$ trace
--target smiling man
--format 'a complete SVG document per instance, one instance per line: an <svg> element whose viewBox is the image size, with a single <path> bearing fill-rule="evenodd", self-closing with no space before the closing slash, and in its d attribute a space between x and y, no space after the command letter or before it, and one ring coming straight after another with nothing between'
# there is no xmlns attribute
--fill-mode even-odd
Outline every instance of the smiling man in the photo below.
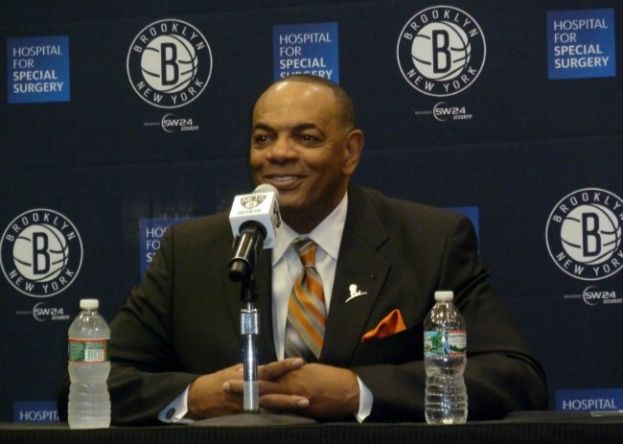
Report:
<svg viewBox="0 0 623 444"><path fill-rule="evenodd" d="M308 233L336 208L345 195L349 179L358 164L363 143L363 133L356 128L350 98L327 82L301 81L307 77L302 77L297 81L286 81L275 84L260 97L254 108L251 144L250 163L256 183L269 183L279 190L279 204L284 220L299 233Z"/></svg>
<svg viewBox="0 0 623 444"><path fill-rule="evenodd" d="M468 339L465 377L469 400L469 420L501 418L509 411L546 408L547 395L543 370L527 350L487 281L488 273L477 254L476 236L470 222L460 215L411 202L400 201L349 183L362 153L363 133L357 126L351 100L342 88L325 80L306 75L289 77L270 86L255 103L251 134L250 165L255 183L269 183L279 189L279 203L284 222L279 230L275 247L262 253L255 272L257 301L261 322L258 341L260 406L264 411L293 413L324 420L392 421L421 421L424 417L423 321L432 305L434 290L454 290L456 305L466 318ZM170 227L142 283L133 289L126 304L111 324L111 374L112 422L118 424L155 424L161 422L183 422L241 412L243 387L240 359L239 312L239 287L228 279L227 272L233 241L226 214L215 214Z"/></svg>

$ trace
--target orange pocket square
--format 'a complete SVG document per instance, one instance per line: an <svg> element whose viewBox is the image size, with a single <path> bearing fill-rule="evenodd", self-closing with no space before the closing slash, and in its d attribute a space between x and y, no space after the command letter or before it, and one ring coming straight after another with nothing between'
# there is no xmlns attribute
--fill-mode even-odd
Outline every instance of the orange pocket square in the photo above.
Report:
<svg viewBox="0 0 623 444"><path fill-rule="evenodd" d="M399 309L394 309L384 318L378 323L376 327L365 333L362 337L361 342L367 342L387 337L401 332L406 330L406 325Z"/></svg>

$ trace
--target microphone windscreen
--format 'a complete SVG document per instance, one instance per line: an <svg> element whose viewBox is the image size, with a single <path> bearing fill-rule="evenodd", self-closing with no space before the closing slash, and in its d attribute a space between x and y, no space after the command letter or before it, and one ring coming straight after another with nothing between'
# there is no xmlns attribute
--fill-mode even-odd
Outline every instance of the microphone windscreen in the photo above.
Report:
<svg viewBox="0 0 623 444"><path fill-rule="evenodd" d="M275 193L275 197L277 198L279 197L279 193L278 191L273 185L264 183L265 184L261 184L254 189L253 193L258 193L271 192Z"/></svg>
<svg viewBox="0 0 623 444"><path fill-rule="evenodd" d="M254 190L252 194L240 195L235 196L233 204L229 216L230 223L234 236L240 235L240 229L243 224L253 223L261 225L266 233L263 244L263 248L273 248L275 244L276 228L281 225L281 220L278 203L278 192L276 188L269 184L261 184Z"/></svg>

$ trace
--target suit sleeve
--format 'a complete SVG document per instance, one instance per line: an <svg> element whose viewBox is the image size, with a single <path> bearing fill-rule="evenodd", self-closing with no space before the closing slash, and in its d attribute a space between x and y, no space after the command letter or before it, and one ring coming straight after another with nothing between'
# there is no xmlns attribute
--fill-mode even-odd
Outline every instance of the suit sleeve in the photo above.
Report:
<svg viewBox="0 0 623 444"><path fill-rule="evenodd" d="M172 345L172 289L175 270L173 264L175 227L171 227L162 239L161 247L149 268L142 283L132 290L126 304L111 322L111 341L110 352L112 368L108 383L111 396L112 412L112 423L117 424L151 424L158 423L157 417L160 411L181 393L198 375L184 372Z"/></svg>
<svg viewBox="0 0 623 444"><path fill-rule="evenodd" d="M542 409L548 405L544 371L526 349L509 315L499 303L487 281L488 273L477 255L477 244L474 231L468 219L461 217L456 220L445 239L436 285L436 289L452 289L455 293L455 303L466 319L468 348L465 378L468 395L468 420L480 420L502 418L508 411ZM372 411L368 421L397 420L424 420L425 375L423 357L419 356L416 360L398 364L381 364L358 366L353 369L375 396Z"/></svg>

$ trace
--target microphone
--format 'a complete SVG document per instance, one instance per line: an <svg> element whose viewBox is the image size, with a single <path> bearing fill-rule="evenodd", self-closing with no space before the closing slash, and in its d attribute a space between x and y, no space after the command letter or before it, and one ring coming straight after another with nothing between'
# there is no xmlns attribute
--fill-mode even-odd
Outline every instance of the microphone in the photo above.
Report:
<svg viewBox="0 0 623 444"><path fill-rule="evenodd" d="M229 264L229 277L233 282L248 281L253 273L260 250L274 247L275 243L276 228L282 224L277 199L279 194L276 188L269 184L260 184L252 194L239 195L235 196L229 218L235 240L233 256Z"/></svg>

